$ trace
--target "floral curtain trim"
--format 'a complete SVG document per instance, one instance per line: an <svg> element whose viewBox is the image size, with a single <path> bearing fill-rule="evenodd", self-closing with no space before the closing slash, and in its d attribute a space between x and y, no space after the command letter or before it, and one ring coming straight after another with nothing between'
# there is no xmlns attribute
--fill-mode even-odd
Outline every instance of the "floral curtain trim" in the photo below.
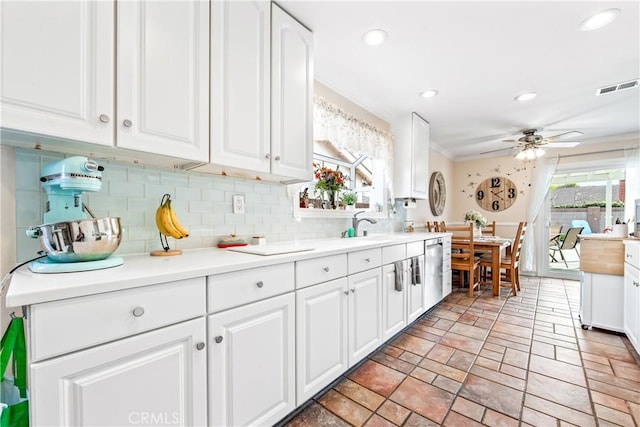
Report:
<svg viewBox="0 0 640 427"><path fill-rule="evenodd" d="M330 140L337 145L358 154L367 154L372 157L387 160L392 165L393 141L392 135L378 129L374 126L354 116L348 114L336 106L327 102L322 97L315 97L314 102L314 140Z"/></svg>

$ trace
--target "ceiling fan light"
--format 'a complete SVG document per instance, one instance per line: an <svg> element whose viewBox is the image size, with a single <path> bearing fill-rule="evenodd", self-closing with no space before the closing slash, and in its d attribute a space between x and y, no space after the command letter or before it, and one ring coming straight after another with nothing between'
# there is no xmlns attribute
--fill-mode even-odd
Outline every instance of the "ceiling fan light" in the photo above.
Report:
<svg viewBox="0 0 640 427"><path fill-rule="evenodd" d="M526 92L528 93L523 93L519 95L515 98L515 100L521 102L530 100L535 98L536 96L537 98L537 93L533 92Z"/></svg>
<svg viewBox="0 0 640 427"><path fill-rule="evenodd" d="M590 31L598 29L607 25L615 20L620 13L620 9L615 8L611 8L599 12L587 18L580 23L579 28L582 31Z"/></svg>
<svg viewBox="0 0 640 427"><path fill-rule="evenodd" d="M364 33L362 37L363 42L369 46L376 46L381 44L387 39L388 35L384 30L380 29L373 29Z"/></svg>
<svg viewBox="0 0 640 427"><path fill-rule="evenodd" d="M420 93L419 95L424 98L430 98L434 97L438 95L439 91L434 89L430 89Z"/></svg>
<svg viewBox="0 0 640 427"><path fill-rule="evenodd" d="M526 154L525 151L527 150L523 150L519 152L518 152L515 157L519 160L524 160L526 158Z"/></svg>
<svg viewBox="0 0 640 427"><path fill-rule="evenodd" d="M535 155L535 157L541 157L545 154L545 150L541 148L535 148L533 151Z"/></svg>

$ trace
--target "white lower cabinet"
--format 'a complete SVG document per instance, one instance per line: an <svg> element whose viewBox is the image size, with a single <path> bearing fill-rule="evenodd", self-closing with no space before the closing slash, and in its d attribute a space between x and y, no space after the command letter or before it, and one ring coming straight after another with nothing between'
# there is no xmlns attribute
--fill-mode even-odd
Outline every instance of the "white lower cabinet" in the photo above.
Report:
<svg viewBox="0 0 640 427"><path fill-rule="evenodd" d="M623 325L624 331L630 341L638 353L640 353L640 270L625 262L624 269L624 316Z"/></svg>
<svg viewBox="0 0 640 427"><path fill-rule="evenodd" d="M349 323L349 344L348 351L349 367L353 365L362 359L382 343L382 276L380 267L348 276L349 299L348 303Z"/></svg>
<svg viewBox="0 0 640 427"><path fill-rule="evenodd" d="M294 293L289 293L211 315L208 320L209 370L209 424L216 426L272 425L295 408L295 342Z"/></svg>
<svg viewBox="0 0 640 427"><path fill-rule="evenodd" d="M205 425L207 421L206 400L207 391L206 376L207 369L205 319L199 318L46 361L30 364L31 410L31 425L115 426L138 425Z"/></svg>
<svg viewBox="0 0 640 427"><path fill-rule="evenodd" d="M411 282L413 273L411 269L411 260L405 261L408 265L407 272L407 276L405 281L407 289L407 324L412 322L425 312L425 307L425 259L425 255L418 256L418 261L420 273L416 278L418 279L415 284Z"/></svg>
<svg viewBox="0 0 640 427"><path fill-rule="evenodd" d="M406 301L407 297L405 288L400 289L396 287L396 273L394 264L390 264L382 267L383 287L383 340L387 340L404 328L407 324L407 305Z"/></svg>
<svg viewBox="0 0 640 427"><path fill-rule="evenodd" d="M442 266L443 288L443 297L448 296L452 291L452 280L451 257L451 236L443 237L443 262Z"/></svg>
<svg viewBox="0 0 640 427"><path fill-rule="evenodd" d="M296 291L296 348L297 360L296 364L297 380L297 405L301 405L349 368L347 351L348 339L348 296L347 279L344 277Z"/></svg>

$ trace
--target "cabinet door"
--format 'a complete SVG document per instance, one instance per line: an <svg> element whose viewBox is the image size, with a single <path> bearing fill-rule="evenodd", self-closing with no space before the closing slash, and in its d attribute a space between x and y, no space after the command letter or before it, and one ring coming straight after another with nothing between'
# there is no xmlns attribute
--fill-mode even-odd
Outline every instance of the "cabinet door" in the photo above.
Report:
<svg viewBox="0 0 640 427"><path fill-rule="evenodd" d="M209 2L200 0L178 1L159 1L147 0L118 2L117 17L118 28L117 61L117 113L116 134L118 147L204 162L209 162Z"/></svg>
<svg viewBox="0 0 640 427"><path fill-rule="evenodd" d="M633 268L627 264L624 265L624 310L623 328L626 335L637 350L640 348L640 312L640 274L637 269Z"/></svg>
<svg viewBox="0 0 640 427"><path fill-rule="evenodd" d="M349 363L350 367L362 359L382 343L382 276L380 268L375 268L348 277L349 297Z"/></svg>
<svg viewBox="0 0 640 427"><path fill-rule="evenodd" d="M296 311L297 397L297 406L302 404L340 375L348 368L347 345L348 334L347 323L348 294L346 277L296 291Z"/></svg>
<svg viewBox="0 0 640 427"><path fill-rule="evenodd" d="M1 87L2 127L105 145L113 145L114 79L114 1L96 1L70 2L15 1L1 2Z"/></svg>
<svg viewBox="0 0 640 427"><path fill-rule="evenodd" d="M312 180L312 155L313 145L312 141L313 121L312 101L313 91L313 41L311 32L274 4L272 8L272 50L271 131L271 170L274 174L302 181Z"/></svg>
<svg viewBox="0 0 640 427"><path fill-rule="evenodd" d="M383 307L382 311L383 321L383 340L387 340L401 330L406 324L406 314L407 310L406 299L406 279L402 291L396 290L396 283L395 264L382 266ZM403 275L406 275L403 270Z"/></svg>
<svg viewBox="0 0 640 427"><path fill-rule="evenodd" d="M209 404L210 424L218 426L272 425L295 408L295 355L294 292L209 316Z"/></svg>
<svg viewBox="0 0 640 427"><path fill-rule="evenodd" d="M407 269L407 304L408 308L407 315L407 323L410 323L419 317L424 311L425 305L425 265L424 261L425 259L424 255L418 256L418 261L420 272L419 279L417 283L413 285L411 276L412 272L410 268ZM406 261L410 264L410 259Z"/></svg>
<svg viewBox="0 0 640 427"><path fill-rule="evenodd" d="M270 173L270 162L268 158L270 151L270 64L271 5L269 1L216 1L212 3L211 24L211 131L211 162L219 165L235 167L266 173Z"/></svg>
<svg viewBox="0 0 640 427"><path fill-rule="evenodd" d="M32 425L102 426L149 425L203 425L207 424L206 407L206 383L205 318L200 318L46 361L32 364L30 368Z"/></svg>
<svg viewBox="0 0 640 427"><path fill-rule="evenodd" d="M413 112L412 119L412 160L411 164L412 174L412 191L413 197L419 198L428 199L429 163L429 123Z"/></svg>

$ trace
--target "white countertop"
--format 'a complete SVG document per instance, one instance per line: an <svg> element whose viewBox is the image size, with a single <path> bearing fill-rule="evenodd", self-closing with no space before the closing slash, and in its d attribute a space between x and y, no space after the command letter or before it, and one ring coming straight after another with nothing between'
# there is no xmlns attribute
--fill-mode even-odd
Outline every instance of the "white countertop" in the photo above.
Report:
<svg viewBox="0 0 640 427"><path fill-rule="evenodd" d="M24 265L13 274L7 293L6 300L7 307L14 307L150 285L276 264L348 252L446 236L451 233L414 232L374 235L364 237L341 239L316 239L291 242L297 244L303 243L315 247L314 250L265 256L228 251L227 249L209 248L186 250L180 256L154 257L147 254L124 255L124 265L107 269L83 272L47 274L34 274ZM282 245L283 241L276 244Z"/></svg>

